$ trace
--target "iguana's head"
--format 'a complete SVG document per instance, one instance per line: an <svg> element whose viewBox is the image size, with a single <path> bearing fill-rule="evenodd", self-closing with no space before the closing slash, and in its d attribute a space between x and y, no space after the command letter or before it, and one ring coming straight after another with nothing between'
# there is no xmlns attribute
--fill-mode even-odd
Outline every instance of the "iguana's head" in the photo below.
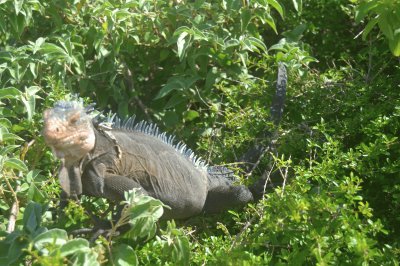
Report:
<svg viewBox="0 0 400 266"><path fill-rule="evenodd" d="M88 116L88 109L83 106L82 102L76 101L60 101L55 104L53 108L47 109L44 113L44 123L43 134L46 144L52 148L55 155L60 159L64 159L67 164L72 164L84 157L89 152L94 148L95 142L95 136L90 114Z"/></svg>

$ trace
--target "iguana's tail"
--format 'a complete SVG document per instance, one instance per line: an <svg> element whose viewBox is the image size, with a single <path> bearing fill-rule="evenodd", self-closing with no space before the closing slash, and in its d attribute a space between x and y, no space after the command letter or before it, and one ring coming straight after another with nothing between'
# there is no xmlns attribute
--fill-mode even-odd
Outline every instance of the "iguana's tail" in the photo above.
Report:
<svg viewBox="0 0 400 266"><path fill-rule="evenodd" d="M264 188L269 175L264 176L254 183L251 187L237 186L235 184L236 179L232 170L222 166L210 166L207 168L209 181L209 194L206 201L205 210L209 212L225 209L230 206L237 206L238 203L246 203L252 200L258 200L264 195ZM283 112L286 92L287 76L285 65L279 63L278 75L276 91L270 110L270 120L275 127L271 130L268 129L259 136L258 139L267 139L268 146L261 143L257 143L251 148L240 158L239 162L243 163L240 167L249 175L253 172L264 155L268 152L276 154L276 141L278 137L278 128ZM267 167L272 170L272 163Z"/></svg>
<svg viewBox="0 0 400 266"><path fill-rule="evenodd" d="M287 72L283 63L279 63L278 70L278 74L276 88L276 92L274 96L270 110L270 120L274 126L273 130L267 129L264 131L258 139L267 139L267 145L261 143L257 143L251 148L240 158L240 162L244 162L242 167L247 175L251 175L265 154L269 152L273 154L277 154L276 148L276 144L278 137L279 125L283 114L287 84ZM252 193L255 200L257 200L261 198L265 192L265 186L270 174L264 175L249 188ZM272 164L271 162L267 168L272 169Z"/></svg>

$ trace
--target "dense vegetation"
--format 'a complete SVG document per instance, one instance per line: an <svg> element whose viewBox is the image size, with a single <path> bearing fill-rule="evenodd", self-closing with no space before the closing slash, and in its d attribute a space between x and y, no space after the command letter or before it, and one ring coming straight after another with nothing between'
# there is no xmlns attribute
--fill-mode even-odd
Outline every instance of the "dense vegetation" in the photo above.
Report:
<svg viewBox="0 0 400 266"><path fill-rule="evenodd" d="M0 265L59 265L65 264L156 265L278 265L329 265L397 265L400 254L400 136L400 0L332 0L317 1L261 0L251 1L229 0L215 1L153 0L65 1L1 0L0 8ZM250 184L262 176L272 174L278 186L269 189L261 201L217 215L195 217L187 221L157 221L162 213L163 203L148 197L139 197L133 192L126 195L130 207L124 210L119 226L128 222L134 225L129 232L121 236L101 237L94 241L71 234L72 230L93 226L88 210L100 214L106 210L108 203L102 199L82 198L82 204L71 203L61 215L58 211L60 189L57 178L58 162L41 138L42 112L56 101L77 94L88 103L96 102L98 110L113 111L123 117L134 114L143 119L155 122L164 130L183 140L210 164L226 164L235 170L235 160L256 143L267 144L263 133L274 127L269 121L269 109L274 91L278 61L288 68L289 78L284 116L279 128L278 153L265 156L249 177L236 170L241 183Z"/></svg>

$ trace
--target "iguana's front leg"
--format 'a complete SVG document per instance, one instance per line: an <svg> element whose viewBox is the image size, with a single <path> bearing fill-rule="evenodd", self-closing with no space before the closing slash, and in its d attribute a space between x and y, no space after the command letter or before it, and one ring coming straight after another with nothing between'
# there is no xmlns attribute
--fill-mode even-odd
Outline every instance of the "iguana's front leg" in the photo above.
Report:
<svg viewBox="0 0 400 266"><path fill-rule="evenodd" d="M134 188L140 188L141 193L147 195L148 193L144 190L140 184L125 176L108 173L105 164L101 163L92 163L86 167L82 176L83 194L85 195L106 198L116 203L118 203L124 199L125 191L131 190ZM94 228L90 229L86 228L77 230L75 234L85 234L89 233L92 234L92 241L101 235L107 236L112 232L111 227L111 222L98 218L92 212L91 216L94 223ZM117 210L117 215L112 220L117 221L120 217L120 210ZM121 233L130 228L118 228L118 233Z"/></svg>
<svg viewBox="0 0 400 266"><path fill-rule="evenodd" d="M87 166L82 176L83 194L91 196L106 198L115 202L119 202L124 200L124 193L135 188L140 188L140 192L148 196L148 194L141 185L132 179L128 177L107 172L107 167L102 163L95 163Z"/></svg>
<svg viewBox="0 0 400 266"><path fill-rule="evenodd" d="M60 205L63 209L67 204L68 199L78 200L78 196L82 193L82 185L80 171L79 166L66 166L63 160L59 172L59 178L62 191L60 197Z"/></svg>

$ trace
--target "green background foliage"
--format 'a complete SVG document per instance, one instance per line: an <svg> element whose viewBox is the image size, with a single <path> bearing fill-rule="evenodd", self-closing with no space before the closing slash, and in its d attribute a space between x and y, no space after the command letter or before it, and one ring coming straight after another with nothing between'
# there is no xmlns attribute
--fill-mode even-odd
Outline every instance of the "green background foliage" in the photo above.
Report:
<svg viewBox="0 0 400 266"><path fill-rule="evenodd" d="M70 1L0 0L0 173L0 264L61 265L65 264L152 265L313 265L397 265L400 252L399 210L400 206L400 87L399 51L400 43L400 1L372 0L289 1L269 0L244 1L236 0L207 1L161 0ZM255 143L267 144L263 133L272 129L269 119L269 108L273 99L278 61L288 68L289 80L283 120L279 127L278 154L265 156L250 177L236 171L241 183L250 184L262 176L274 175L274 188L269 183L264 198L245 207L214 215L201 215L185 221L159 221L164 205L157 200L127 192L126 199L130 204L114 228L131 223L132 229L121 235L90 240L90 236L72 234L73 230L94 226L88 210L99 215L106 211L108 204L105 200L83 197L81 203L70 203L61 216L58 212L60 190L57 178L58 162L41 138L42 112L56 101L77 94L88 103L95 102L99 111L112 111L123 117L135 114L140 118L157 123L164 130L184 141L210 164L225 164L235 170L235 161ZM15 219L15 228L8 227Z"/></svg>

